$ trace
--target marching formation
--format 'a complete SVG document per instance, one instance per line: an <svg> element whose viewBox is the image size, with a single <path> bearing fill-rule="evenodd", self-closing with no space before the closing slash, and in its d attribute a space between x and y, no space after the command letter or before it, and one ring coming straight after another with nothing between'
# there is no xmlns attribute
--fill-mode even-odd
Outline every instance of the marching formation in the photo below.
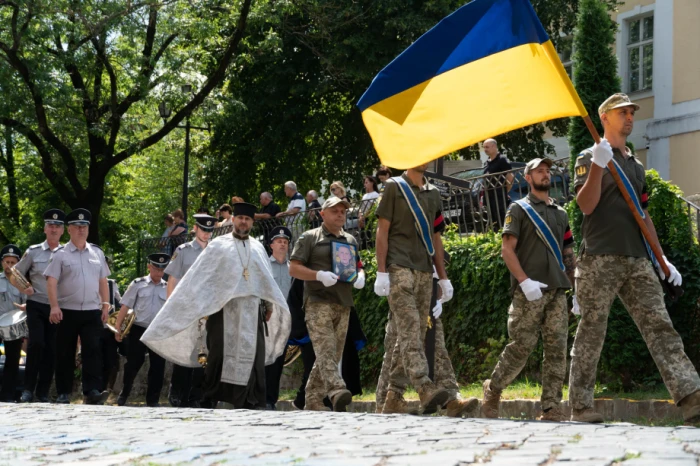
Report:
<svg viewBox="0 0 700 466"><path fill-rule="evenodd" d="M76 350L80 341L83 402L101 405L114 381L114 359L118 350L127 356L117 405L126 405L147 353L149 357L147 406L157 406L163 385L166 359L174 364L168 400L175 407L275 409L285 352L293 345L300 348L305 368L304 381L294 404L298 409L345 412L359 386L357 350L366 342L354 310L353 289L363 289L366 279L357 239L344 230L349 201L333 195L322 204L318 221L294 241L287 227L276 227L265 239L273 255L250 233L257 215L255 206L242 202L232 204L232 233L210 239L218 219L204 214L195 215L194 240L179 246L172 256L162 252L148 255L148 275L133 280L122 297L109 277L110 271L101 248L87 242L91 213L79 208L66 215L56 208L44 212L46 241L29 247L24 254L13 244L1 248L0 331L6 354L0 401L13 403L21 349L25 338L27 359L21 402L48 402L54 372L58 403L70 403L73 389ZM611 303L618 295L637 325L670 392L687 422L700 422L700 380L664 307L664 287L680 286L682 279L675 267L663 257L671 276L666 276L652 254L646 241L624 199L628 196L636 202L648 229L656 236L647 208L649 198L643 167L626 144L638 106L623 94L614 94L598 108L606 137L582 153L576 161L574 187L584 218L578 259L566 212L549 197L552 160L534 157L523 170L530 194L506 207L501 254L510 272L512 301L507 311L509 341L489 379L483 382L482 416L497 419L501 393L518 376L542 334L544 351L541 420L565 421L561 404L566 372L568 323L567 290L574 288L573 312L581 315L573 345L569 384L572 421L603 422L603 416L593 410L593 391ZM377 413L431 414L440 411L450 417L474 417L480 415L478 399L462 399L445 343L445 328L440 317L455 292L445 270L450 257L444 252L441 235L445 227L439 191L425 179L426 164L384 181L377 207L375 295L387 298L390 307L384 342L384 357L376 392ZM403 396L410 384L419 394L420 408L413 411ZM614 163L627 191L620 190L607 166ZM70 242L59 243L66 226Z"/></svg>

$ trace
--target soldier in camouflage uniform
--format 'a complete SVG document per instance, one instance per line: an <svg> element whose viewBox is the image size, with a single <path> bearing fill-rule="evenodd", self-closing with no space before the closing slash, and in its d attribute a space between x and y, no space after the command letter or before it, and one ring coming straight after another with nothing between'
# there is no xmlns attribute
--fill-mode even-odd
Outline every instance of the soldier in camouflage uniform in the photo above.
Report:
<svg viewBox="0 0 700 466"><path fill-rule="evenodd" d="M578 157L575 166L575 186L578 204L584 214L582 229L582 242L576 277L576 286L581 316L572 351L570 378L570 402L573 409L572 420L586 422L603 422L603 416L593 410L593 393L597 366L604 341L610 307L615 296L619 297L639 329L670 393L688 422L700 421L700 379L692 363L685 354L681 338L674 329L665 306L662 287L656 275L638 226L611 174L606 167L611 160L616 162L628 179L645 215L644 221L658 245L653 223L647 212L648 196L643 166L626 146L626 139L632 131L635 111L640 107L631 102L625 94L614 94L599 106L599 113L605 132L603 139ZM669 283L679 286L683 279L674 266L663 256L670 272ZM659 268L662 281L666 278Z"/></svg>
<svg viewBox="0 0 700 466"><path fill-rule="evenodd" d="M304 232L296 242L290 261L289 274L293 277L304 281L305 321L316 358L305 389L305 410L328 411L322 400L328 395L334 411L344 412L352 399L352 394L346 387L339 370L339 364L342 358L349 321L350 310L353 305L352 288L360 289L364 287L365 275L357 253L358 245L354 237L343 230L346 220L346 210L350 205L348 201L332 196L324 202L320 212L323 222L320 227ZM349 248L354 246L357 277L354 283L343 281L334 271L331 251L336 251L339 247Z"/></svg>
<svg viewBox="0 0 700 466"><path fill-rule="evenodd" d="M550 249L524 207L517 203L511 204L506 214L503 231L502 256L511 274L511 285L512 303L508 311L508 330L510 342L501 354L490 379L483 383L484 395L482 414L488 418L497 418L499 414L499 403L502 390L508 386L522 370L529 356L536 346L539 334L542 334L544 353L541 406L543 410L541 420L564 421L560 405L566 368L568 313L565 291L571 288L575 266L572 236L566 212L549 197L552 160L538 158L528 162L524 171L530 190L524 201L544 223L541 228L550 230L556 243ZM562 262L554 255L561 250Z"/></svg>
<svg viewBox="0 0 700 466"><path fill-rule="evenodd" d="M423 238L418 232L412 211L398 184L400 180L390 179L386 181L384 192L376 210L378 221L376 245L378 271L374 289L378 296L388 296L392 322L396 331L396 341L391 359L388 391L383 408L383 413L406 412L407 406L402 394L409 381L418 391L423 411L431 412L448 401L449 394L447 390L436 386L430 379L424 345L431 300L433 263L440 278L439 282L444 302L452 298L453 288L446 275L443 259L443 249L440 233L444 228L439 191L423 177L428 165L422 165L406 171L401 177L419 203L430 231L423 232L433 244L434 254L431 258Z"/></svg>

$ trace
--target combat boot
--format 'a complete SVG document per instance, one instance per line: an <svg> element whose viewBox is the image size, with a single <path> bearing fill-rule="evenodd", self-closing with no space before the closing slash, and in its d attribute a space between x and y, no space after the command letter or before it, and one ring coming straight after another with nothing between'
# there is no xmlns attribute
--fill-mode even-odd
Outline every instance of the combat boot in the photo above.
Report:
<svg viewBox="0 0 700 466"><path fill-rule="evenodd" d="M311 411L331 411L331 409L324 405L323 401L319 401L313 400L315 401L309 401L305 403L304 410Z"/></svg>
<svg viewBox="0 0 700 466"><path fill-rule="evenodd" d="M352 401L352 394L349 390L345 389L340 391L333 396L331 400L333 407L333 411L338 412L346 412L346 408Z"/></svg>
<svg viewBox="0 0 700 466"><path fill-rule="evenodd" d="M445 406L445 415L448 417L462 418L460 417L477 417L479 402L477 398L471 398L467 400L459 399L454 399L448 402Z"/></svg>
<svg viewBox="0 0 700 466"><path fill-rule="evenodd" d="M499 417L499 408L501 393L501 391L497 391L490 388L490 379L486 379L483 384L483 399L481 411L484 417L495 419Z"/></svg>
<svg viewBox="0 0 700 466"><path fill-rule="evenodd" d="M403 395L391 390L390 389L387 393L385 401L381 411L382 414L416 414L413 412L409 409L407 401L404 399Z"/></svg>
<svg viewBox="0 0 700 466"><path fill-rule="evenodd" d="M559 422L563 422L566 420L564 415L559 405L557 405L547 410L543 411L542 415L537 419L543 421Z"/></svg>
<svg viewBox="0 0 700 466"><path fill-rule="evenodd" d="M696 391L682 399L679 404L680 405L685 423L690 424L694 424L700 422L700 391Z"/></svg>
<svg viewBox="0 0 700 466"><path fill-rule="evenodd" d="M437 387L432 383L426 383L417 390L419 395L422 414L432 414L436 412L438 408L446 403L449 397L449 393L446 389Z"/></svg>
<svg viewBox="0 0 700 466"><path fill-rule="evenodd" d="M594 423L603 423L604 419L602 415L598 413L592 408L586 408L582 409L572 409L571 421L577 422Z"/></svg>

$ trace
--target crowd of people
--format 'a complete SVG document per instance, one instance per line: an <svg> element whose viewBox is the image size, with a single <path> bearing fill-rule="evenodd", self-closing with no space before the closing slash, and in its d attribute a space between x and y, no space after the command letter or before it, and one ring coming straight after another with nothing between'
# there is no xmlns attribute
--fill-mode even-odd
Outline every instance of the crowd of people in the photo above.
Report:
<svg viewBox="0 0 700 466"><path fill-rule="evenodd" d="M358 352L366 342L354 305L356 291L363 288L367 280L357 238L344 230L350 205L343 183L332 182L330 195L318 208L318 223L295 238L287 227L279 224L265 238L271 254L250 233L256 221L304 212L319 196L311 190L304 199L293 182L284 184L289 206L283 212L267 192L260 195L261 208L237 198L219 208L222 219L203 213L194 214L193 240L180 244L171 255L160 251L148 256L148 275L133 280L122 297L108 279L110 271L100 247L86 242L91 213L81 208L66 214L54 208L44 214L46 242L29 247L24 255L15 244L3 247L0 313L26 312L27 334L14 339L2 332L7 354L0 401L11 402L21 337L28 339L26 373L20 402L47 401L55 367L57 403L70 403L77 341L82 345L82 390L85 403L102 404L110 381L108 362L121 344L127 343L123 385L116 404L126 405L137 373L149 353L147 405L158 406L166 360L174 363L168 402L179 407L275 409L283 363L297 350L304 360L304 379L293 405L300 409L344 412L360 389ZM612 162L626 181L627 195L636 200L650 231L655 231L647 210L648 196L643 167L626 144L638 106L623 94L614 94L598 108L606 138L581 153L576 162L574 186L583 215L582 250L576 259L566 212L549 197L552 161L546 157L529 160L523 172L530 194L507 206L502 233L502 256L510 272L512 302L507 312L509 341L489 379L483 382L482 416L498 418L501 393L517 377L542 334L544 350L541 420L563 421L562 396L567 357L568 315L567 291L576 285L572 311L581 316L573 345L569 385L571 421L603 422L604 417L593 409L593 390L611 303L618 295L638 326L669 390L687 422L700 422L700 380L667 313L661 281L672 287L683 283L679 272L664 256L668 277L653 259L620 190L606 167ZM376 392L377 413L431 414L440 411L452 417L478 416L479 401L462 398L447 349L442 316L454 294L441 235L445 227L439 190L425 179L427 164L411 168L395 178L384 168L375 177L364 177L365 200L376 200L376 277L372 286L377 297L386 297L390 308L384 342L384 357ZM180 211L167 218L171 235L189 231ZM419 393L420 408L412 410L403 395L410 385ZM232 232L211 239L213 229L230 224ZM116 312L116 323L105 331L111 312ZM70 241L59 244L66 223Z"/></svg>

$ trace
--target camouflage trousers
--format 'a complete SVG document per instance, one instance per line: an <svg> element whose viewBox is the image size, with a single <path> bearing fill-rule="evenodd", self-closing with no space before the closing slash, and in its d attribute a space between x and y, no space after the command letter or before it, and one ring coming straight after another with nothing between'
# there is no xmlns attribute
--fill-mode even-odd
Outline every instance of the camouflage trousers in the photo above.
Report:
<svg viewBox="0 0 700 466"><path fill-rule="evenodd" d="M431 383L424 345L432 293L432 273L419 271L391 264L388 269L390 276L390 293L388 298L390 309L390 320L395 327L396 339L392 356L389 374L389 389L400 393L404 391L409 382L417 389L428 383Z"/></svg>
<svg viewBox="0 0 700 466"><path fill-rule="evenodd" d="M534 301L528 301L520 288L516 288L511 305L508 311L508 331L510 342L501 354L498 362L491 376L490 386L493 390L500 391L507 387L523 369L529 356L536 347L540 332L542 335L544 351L541 404L543 409L548 409L559 405L562 398L562 390L566 372L566 363L568 319L568 313L565 290L561 289L543 291L543 297Z"/></svg>
<svg viewBox="0 0 700 466"><path fill-rule="evenodd" d="M673 326L665 306L662 287L648 259L611 255L584 255L576 269L576 289L581 315L572 350L569 399L574 409L592 408L593 404L593 395L597 368L606 333L609 311L614 298L618 296L639 329L670 393L676 404L688 395L700 389L700 379L693 365L685 353L683 343Z"/></svg>
<svg viewBox="0 0 700 466"><path fill-rule="evenodd" d="M434 382L437 387L446 389L449 393L449 397L448 402L460 398L459 389L449 355L445 346L444 333L444 328L441 320L436 318L435 325L436 332L435 339ZM384 341L385 353L376 391L376 402L379 407L383 406L388 390L391 361L393 357L396 340L396 331L392 321L390 318L386 326L386 332ZM405 390L405 385L402 389L394 388L396 392L403 394Z"/></svg>
<svg viewBox="0 0 700 466"><path fill-rule="evenodd" d="M346 386L340 373L339 366L343 353L348 326L350 312L350 308L338 304L310 302L306 304L305 319L309 335L316 357L305 388L305 401L307 406L313 404L321 404L323 399L327 396L332 397L341 390L345 390Z"/></svg>

